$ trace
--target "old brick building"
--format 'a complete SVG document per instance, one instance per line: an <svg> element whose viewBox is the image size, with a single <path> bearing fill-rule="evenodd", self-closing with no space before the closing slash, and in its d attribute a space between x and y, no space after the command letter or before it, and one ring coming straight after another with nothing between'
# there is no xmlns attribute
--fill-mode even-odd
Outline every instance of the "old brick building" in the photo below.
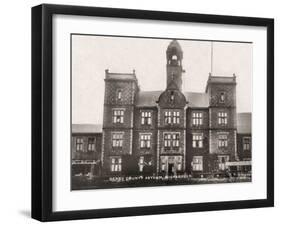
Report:
<svg viewBox="0 0 281 226"><path fill-rule="evenodd" d="M182 90L182 75L185 71L182 66L183 52L177 40L172 40L166 51L166 89L162 91L140 91L136 73L112 73L107 70L105 72L105 85L104 108L101 149L102 175L176 175L185 174L194 176L220 172L224 172L230 165L241 164L246 160L251 160L251 118L246 116L251 114L236 114L236 76L209 76L204 93L186 92ZM245 125L245 129L240 129Z"/></svg>
<svg viewBox="0 0 281 226"><path fill-rule="evenodd" d="M72 175L80 175L99 176L101 173L101 164L102 132L102 128L100 125L76 124L72 124L72 138L71 142L72 150L71 156L72 162Z"/></svg>
<svg viewBox="0 0 281 226"><path fill-rule="evenodd" d="M105 83L104 113L103 130L102 161L106 174L125 174L148 173L173 175L183 173L189 174L216 171L222 171L226 169L226 162L238 161L237 138L236 88L236 76L227 77L210 75L206 85L205 93L182 92L182 73L184 73L182 66L183 52L178 42L174 39L169 45L166 52L167 60L166 64L167 78L166 91L151 91L145 92L140 90L135 72L127 74L119 73L112 73L106 70Z"/></svg>

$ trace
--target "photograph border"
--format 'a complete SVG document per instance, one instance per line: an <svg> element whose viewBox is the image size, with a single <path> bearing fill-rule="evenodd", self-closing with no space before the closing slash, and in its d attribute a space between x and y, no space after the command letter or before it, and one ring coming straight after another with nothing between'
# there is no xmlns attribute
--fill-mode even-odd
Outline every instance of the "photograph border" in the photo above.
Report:
<svg viewBox="0 0 281 226"><path fill-rule="evenodd" d="M160 214L203 211L236 209L266 207L274 206L274 20L267 18L239 17L235 16L212 15L140 10L75 6L55 5L43 4L32 8L32 206L31 208L32 218L42 221L48 221L82 219L113 217ZM152 206L98 209L90 210L56 211L52 211L53 197L52 189L53 185L52 155L53 137L52 127L53 119L53 93L52 62L53 58L52 54L53 42L53 16L57 14L66 15L93 16L98 17L133 19L160 20L165 21L192 22L201 23L256 26L267 28L267 141L267 197L263 199L232 201L184 204L175 204Z"/></svg>

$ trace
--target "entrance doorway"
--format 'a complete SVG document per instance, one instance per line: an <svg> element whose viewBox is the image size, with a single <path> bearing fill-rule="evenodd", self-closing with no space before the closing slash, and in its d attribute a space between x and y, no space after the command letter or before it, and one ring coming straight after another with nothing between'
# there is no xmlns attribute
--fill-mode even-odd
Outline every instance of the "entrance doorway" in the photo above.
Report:
<svg viewBox="0 0 281 226"><path fill-rule="evenodd" d="M174 163L168 163L168 175L171 176L174 174Z"/></svg>
<svg viewBox="0 0 281 226"><path fill-rule="evenodd" d="M176 156L160 156L160 169L159 167L160 172L166 175L173 176L173 175L177 175L177 173L182 171L182 156L178 155Z"/></svg>

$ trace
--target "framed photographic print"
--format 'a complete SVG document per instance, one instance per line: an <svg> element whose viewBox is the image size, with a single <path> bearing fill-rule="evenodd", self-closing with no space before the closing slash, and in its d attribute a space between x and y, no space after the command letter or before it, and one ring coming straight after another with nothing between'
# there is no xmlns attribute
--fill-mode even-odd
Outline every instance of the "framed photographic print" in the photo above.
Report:
<svg viewBox="0 0 281 226"><path fill-rule="evenodd" d="M48 221L142 215L274 206L274 19L151 11L42 4L32 8L32 217L41 221Z"/></svg>

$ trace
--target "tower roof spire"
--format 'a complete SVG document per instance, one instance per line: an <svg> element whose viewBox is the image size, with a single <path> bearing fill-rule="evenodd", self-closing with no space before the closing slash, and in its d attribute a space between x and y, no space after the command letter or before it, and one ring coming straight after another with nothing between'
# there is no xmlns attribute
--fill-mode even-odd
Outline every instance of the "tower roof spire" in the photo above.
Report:
<svg viewBox="0 0 281 226"><path fill-rule="evenodd" d="M167 53L167 58L171 58L172 56L176 55L179 60L182 60L183 56L183 52L181 47L178 41L174 39L175 40L172 40L169 44L167 48L166 55Z"/></svg>

